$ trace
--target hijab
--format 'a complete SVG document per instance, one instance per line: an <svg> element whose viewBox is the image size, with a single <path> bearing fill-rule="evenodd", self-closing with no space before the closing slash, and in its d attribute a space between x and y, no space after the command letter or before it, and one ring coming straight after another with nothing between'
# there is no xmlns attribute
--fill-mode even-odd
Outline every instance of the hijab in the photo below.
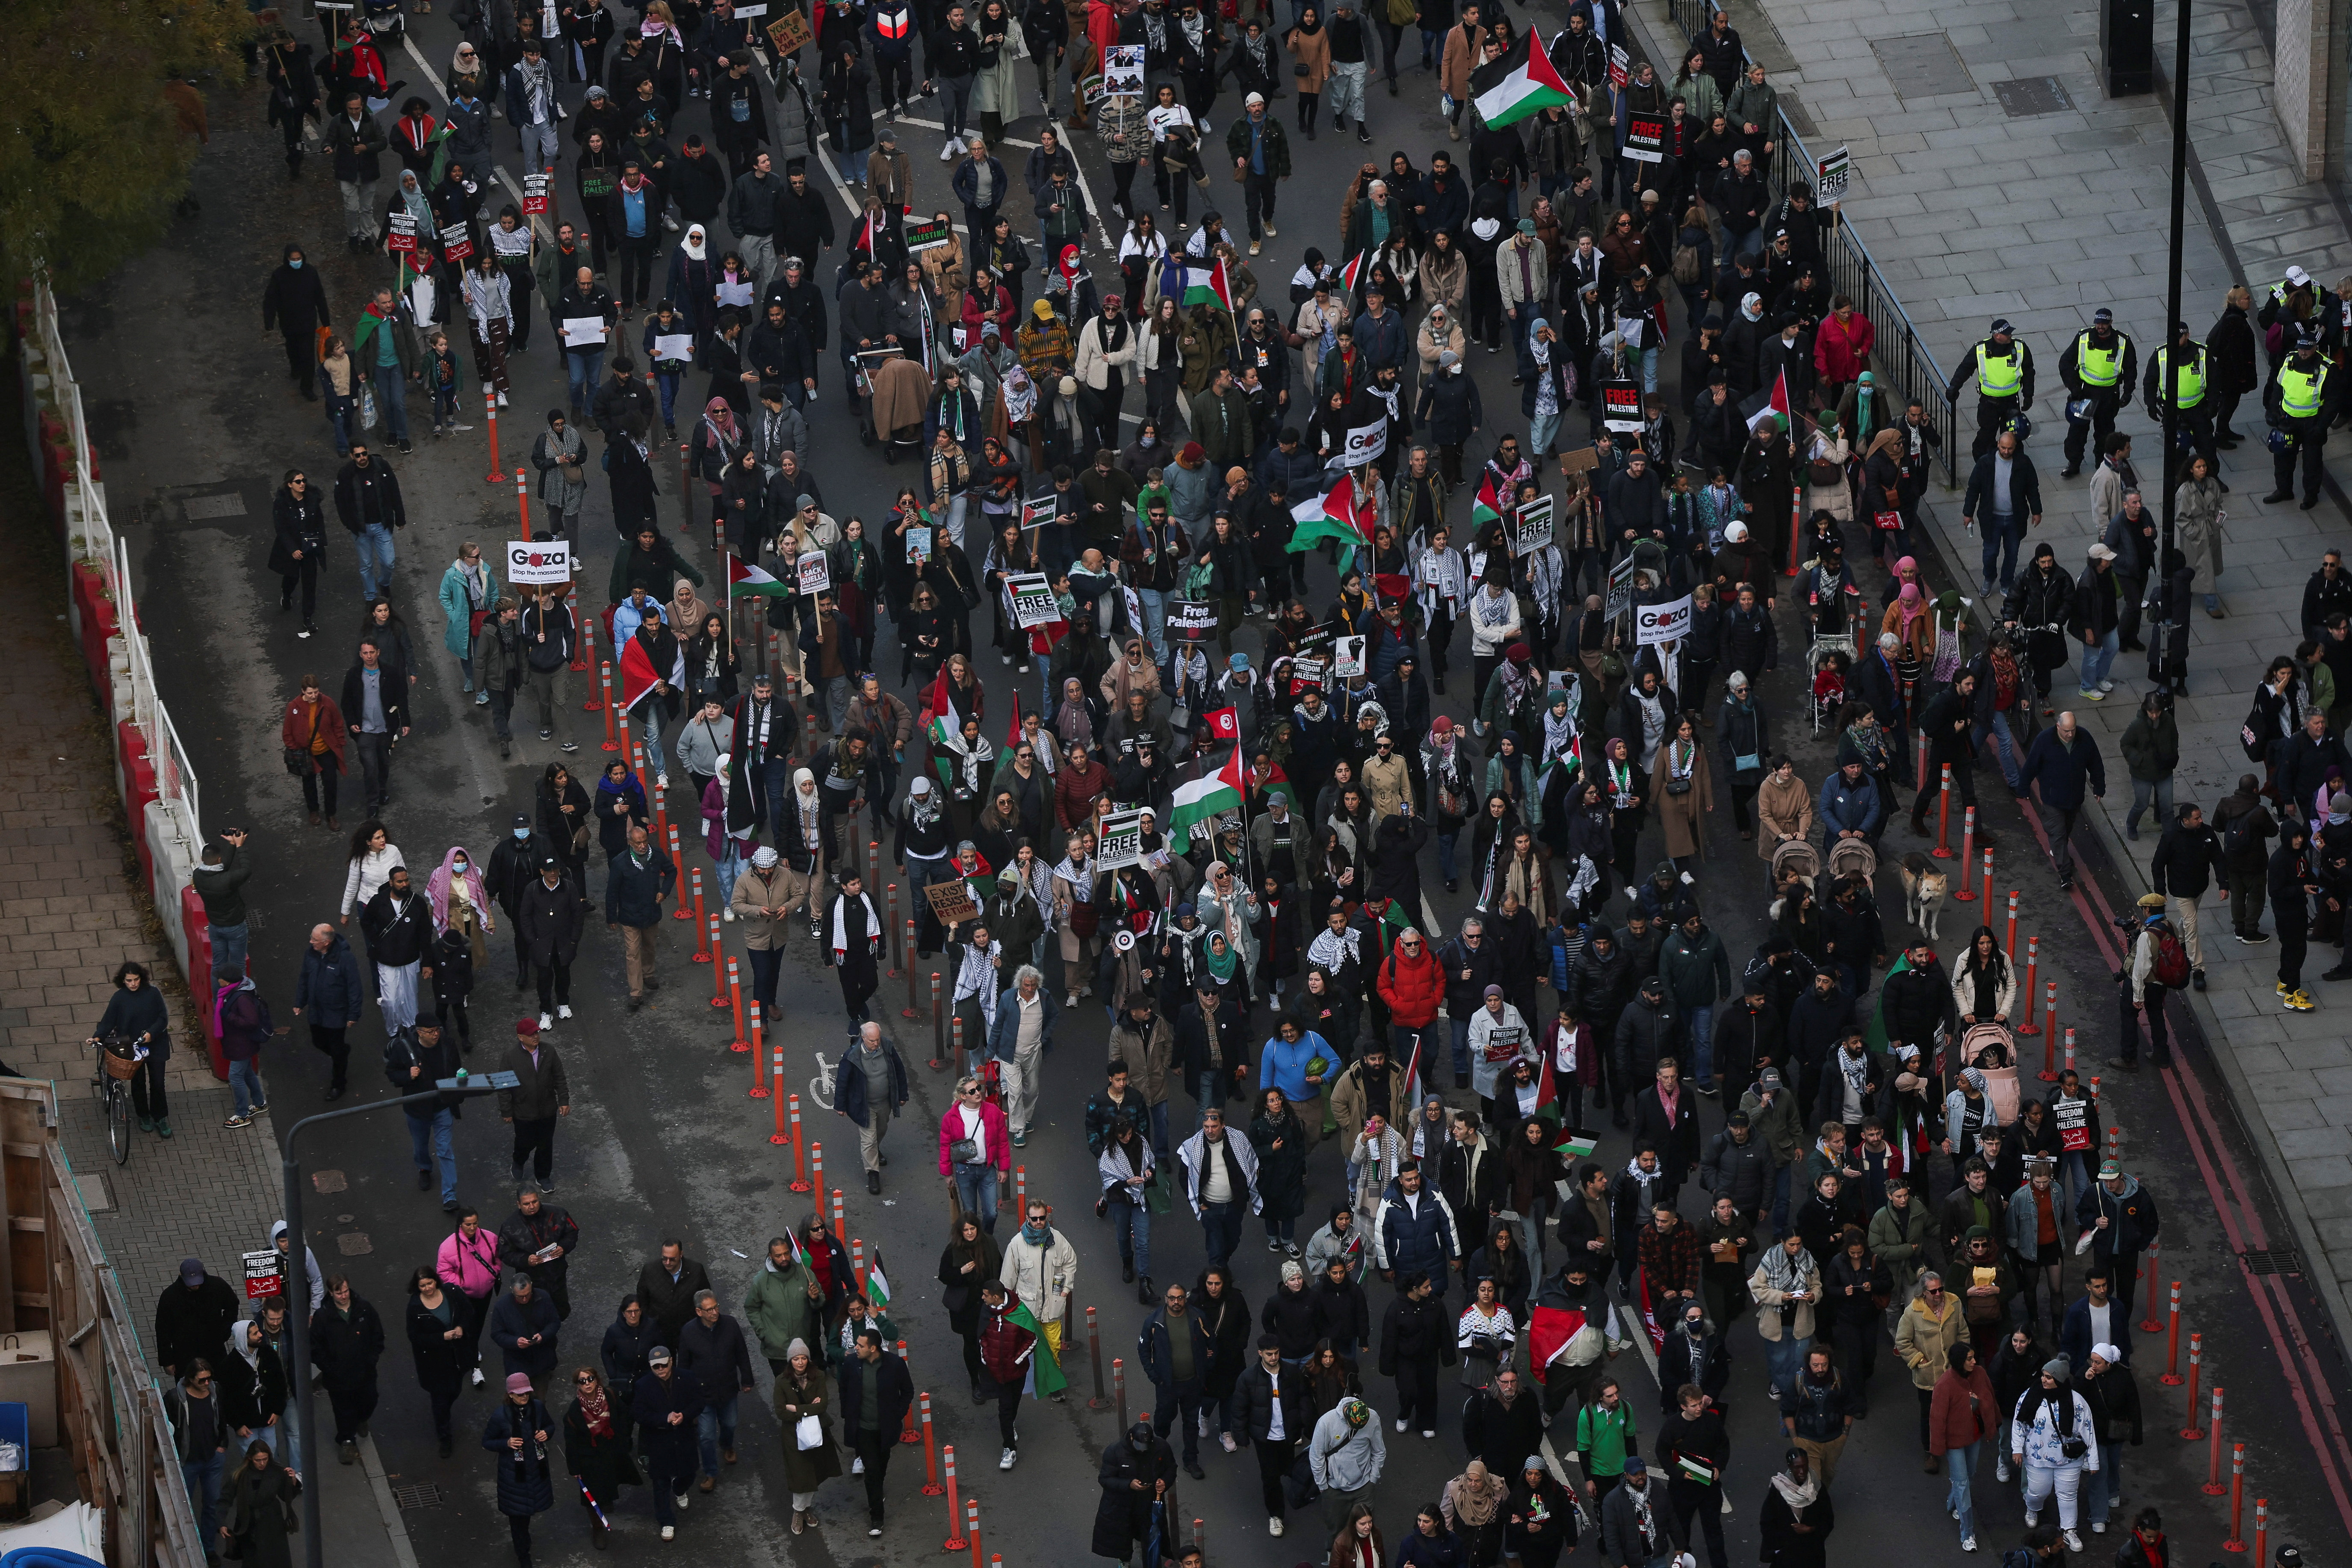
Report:
<svg viewBox="0 0 2352 1568"><path fill-rule="evenodd" d="M1471 1458L1464 1473L1449 1483L1445 1495L1458 1524L1479 1529L1491 1524L1508 1492L1507 1484L1500 1478L1490 1473L1482 1459Z"/></svg>
<svg viewBox="0 0 2352 1568"><path fill-rule="evenodd" d="M1223 932L1212 931L1208 933L1204 947L1205 959L1210 973L1221 984L1232 982L1239 966L1237 955L1233 952Z"/></svg>

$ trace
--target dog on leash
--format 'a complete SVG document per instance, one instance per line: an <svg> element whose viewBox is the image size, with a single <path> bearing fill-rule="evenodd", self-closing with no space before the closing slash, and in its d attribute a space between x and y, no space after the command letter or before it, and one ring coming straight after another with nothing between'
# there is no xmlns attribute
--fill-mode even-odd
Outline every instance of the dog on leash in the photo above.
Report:
<svg viewBox="0 0 2352 1568"><path fill-rule="evenodd" d="M1913 927L1930 941L1939 941L1938 929L1939 916L1947 899L1948 875L1930 858L1916 852L1906 855L1899 865L1905 893L1906 916Z"/></svg>

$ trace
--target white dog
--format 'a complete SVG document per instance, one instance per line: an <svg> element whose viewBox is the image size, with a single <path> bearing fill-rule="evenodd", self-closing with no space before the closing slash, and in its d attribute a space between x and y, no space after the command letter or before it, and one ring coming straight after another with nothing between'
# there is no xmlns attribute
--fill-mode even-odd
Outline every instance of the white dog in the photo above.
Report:
<svg viewBox="0 0 2352 1568"><path fill-rule="evenodd" d="M1906 856L1899 865L1905 891L1906 915L1912 926L1932 942L1939 940L1937 929L1940 912L1947 900L1948 874L1926 855L1915 852Z"/></svg>

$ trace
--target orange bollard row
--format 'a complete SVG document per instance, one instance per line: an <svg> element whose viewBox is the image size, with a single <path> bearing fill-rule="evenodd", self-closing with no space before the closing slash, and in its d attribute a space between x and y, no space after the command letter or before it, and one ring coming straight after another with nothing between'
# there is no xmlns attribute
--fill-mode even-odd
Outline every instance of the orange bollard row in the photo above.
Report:
<svg viewBox="0 0 2352 1568"><path fill-rule="evenodd" d="M749 1005L751 1043L750 1051L754 1064L754 1083L747 1097L754 1099L771 1098L765 1076L766 1057L763 1047L762 1017L761 1005L755 997Z"/></svg>
<svg viewBox="0 0 2352 1568"><path fill-rule="evenodd" d="M693 908L692 918L696 924L696 950L691 962L701 963L713 962L714 952L711 941L709 926L714 923L705 910L703 892L702 868L698 865L690 871Z"/></svg>
<svg viewBox="0 0 2352 1568"><path fill-rule="evenodd" d="M797 1092L789 1096L791 1139L793 1147L795 1175L788 1189L797 1194L811 1191L808 1170L807 1152L803 1136L800 1101ZM779 1051L779 1075L781 1075L781 1051Z"/></svg>

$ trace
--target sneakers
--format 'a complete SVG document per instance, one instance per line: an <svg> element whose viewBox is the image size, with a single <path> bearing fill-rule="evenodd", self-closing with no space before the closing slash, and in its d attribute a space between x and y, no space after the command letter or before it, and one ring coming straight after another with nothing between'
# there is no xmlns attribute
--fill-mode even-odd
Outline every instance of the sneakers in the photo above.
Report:
<svg viewBox="0 0 2352 1568"><path fill-rule="evenodd" d="M552 1016L543 1011L538 1017L538 1027L544 1032L552 1028L555 1021Z"/></svg>
<svg viewBox="0 0 2352 1568"><path fill-rule="evenodd" d="M471 1383L473 1386L478 1387L483 1386L486 1381L484 1374L478 1365L471 1370Z"/></svg>
<svg viewBox="0 0 2352 1568"><path fill-rule="evenodd" d="M2080 1552L2084 1550L2081 1539L2077 1531L2073 1530L2062 1531L2062 1539L2070 1552Z"/></svg>
<svg viewBox="0 0 2352 1568"><path fill-rule="evenodd" d="M249 1114L233 1114L223 1122L224 1128L233 1130L251 1127L253 1119Z"/></svg>
<svg viewBox="0 0 2352 1568"><path fill-rule="evenodd" d="M1262 241L1254 239L1249 244L1249 254L1253 257L1258 256L1262 248Z"/></svg>
<svg viewBox="0 0 2352 1568"><path fill-rule="evenodd" d="M2078 696L2084 700L2093 701L2105 701L2105 692L2094 689L2083 689L2078 690Z"/></svg>
<svg viewBox="0 0 2352 1568"><path fill-rule="evenodd" d="M999 1471L1009 1471L1013 1468L1017 1460L1017 1450L1012 1447L1006 1447L1002 1451L999 1463Z"/></svg>
<svg viewBox="0 0 2352 1568"><path fill-rule="evenodd" d="M1394 1423L1395 1431L1400 1434L1405 1433L1408 1429L1409 1423L1406 1419L1400 1417Z"/></svg>
<svg viewBox="0 0 2352 1568"><path fill-rule="evenodd" d="M2104 693L2113 692L2116 684L2112 679L2103 679L2098 684L2098 690Z"/></svg>
<svg viewBox="0 0 2352 1568"><path fill-rule="evenodd" d="M722 921L728 923L733 923L737 918L730 906L722 910Z"/></svg>
<svg viewBox="0 0 2352 1568"><path fill-rule="evenodd" d="M660 1528L660 1539L666 1542L674 1541L676 1536L676 1527L669 1525L665 1525Z"/></svg>
<svg viewBox="0 0 2352 1568"><path fill-rule="evenodd" d="M967 150L964 145L958 138L949 137L943 145L939 161L949 162Z"/></svg>
<svg viewBox="0 0 2352 1568"><path fill-rule="evenodd" d="M1235 1440L1230 1433L1221 1433L1219 1436L1220 1445L1225 1452L1230 1453L1237 1452L1238 1446Z"/></svg>
<svg viewBox="0 0 2352 1568"><path fill-rule="evenodd" d="M2296 990L2284 998L2284 1005L2287 1010L2305 1012L2315 1010L2315 1005L2305 991Z"/></svg>
<svg viewBox="0 0 2352 1568"><path fill-rule="evenodd" d="M1278 229L1270 222L1262 222L1261 226L1264 234L1267 238L1278 237Z"/></svg>
<svg viewBox="0 0 2352 1568"><path fill-rule="evenodd" d="M2038 1526L2039 1510L2028 1510L2024 1515L2024 1523L2029 1530Z"/></svg>
<svg viewBox="0 0 2352 1568"><path fill-rule="evenodd" d="M2092 1533L2103 1535L2106 1532L2106 1526L2105 1521L2094 1521L2091 1526Z"/></svg>
<svg viewBox="0 0 2352 1568"><path fill-rule="evenodd" d="M2268 943L2272 939L2268 933L2257 930L2252 931L2236 933L2236 940L2242 944L2251 945L2261 945Z"/></svg>
<svg viewBox="0 0 2352 1568"><path fill-rule="evenodd" d="M1285 1532L1285 1521L1279 1515L1269 1516L1268 1525L1269 1534L1279 1539Z"/></svg>
<svg viewBox="0 0 2352 1568"><path fill-rule="evenodd" d="M1960 1549L1965 1552L1975 1552L1978 1549L1978 1543L1976 1538L1972 1536L1963 1536L1960 1542Z"/></svg>
<svg viewBox="0 0 2352 1568"><path fill-rule="evenodd" d="M864 1472L865 1468L862 1456L853 1458L853 1465L850 1472L851 1476L861 1476Z"/></svg>

